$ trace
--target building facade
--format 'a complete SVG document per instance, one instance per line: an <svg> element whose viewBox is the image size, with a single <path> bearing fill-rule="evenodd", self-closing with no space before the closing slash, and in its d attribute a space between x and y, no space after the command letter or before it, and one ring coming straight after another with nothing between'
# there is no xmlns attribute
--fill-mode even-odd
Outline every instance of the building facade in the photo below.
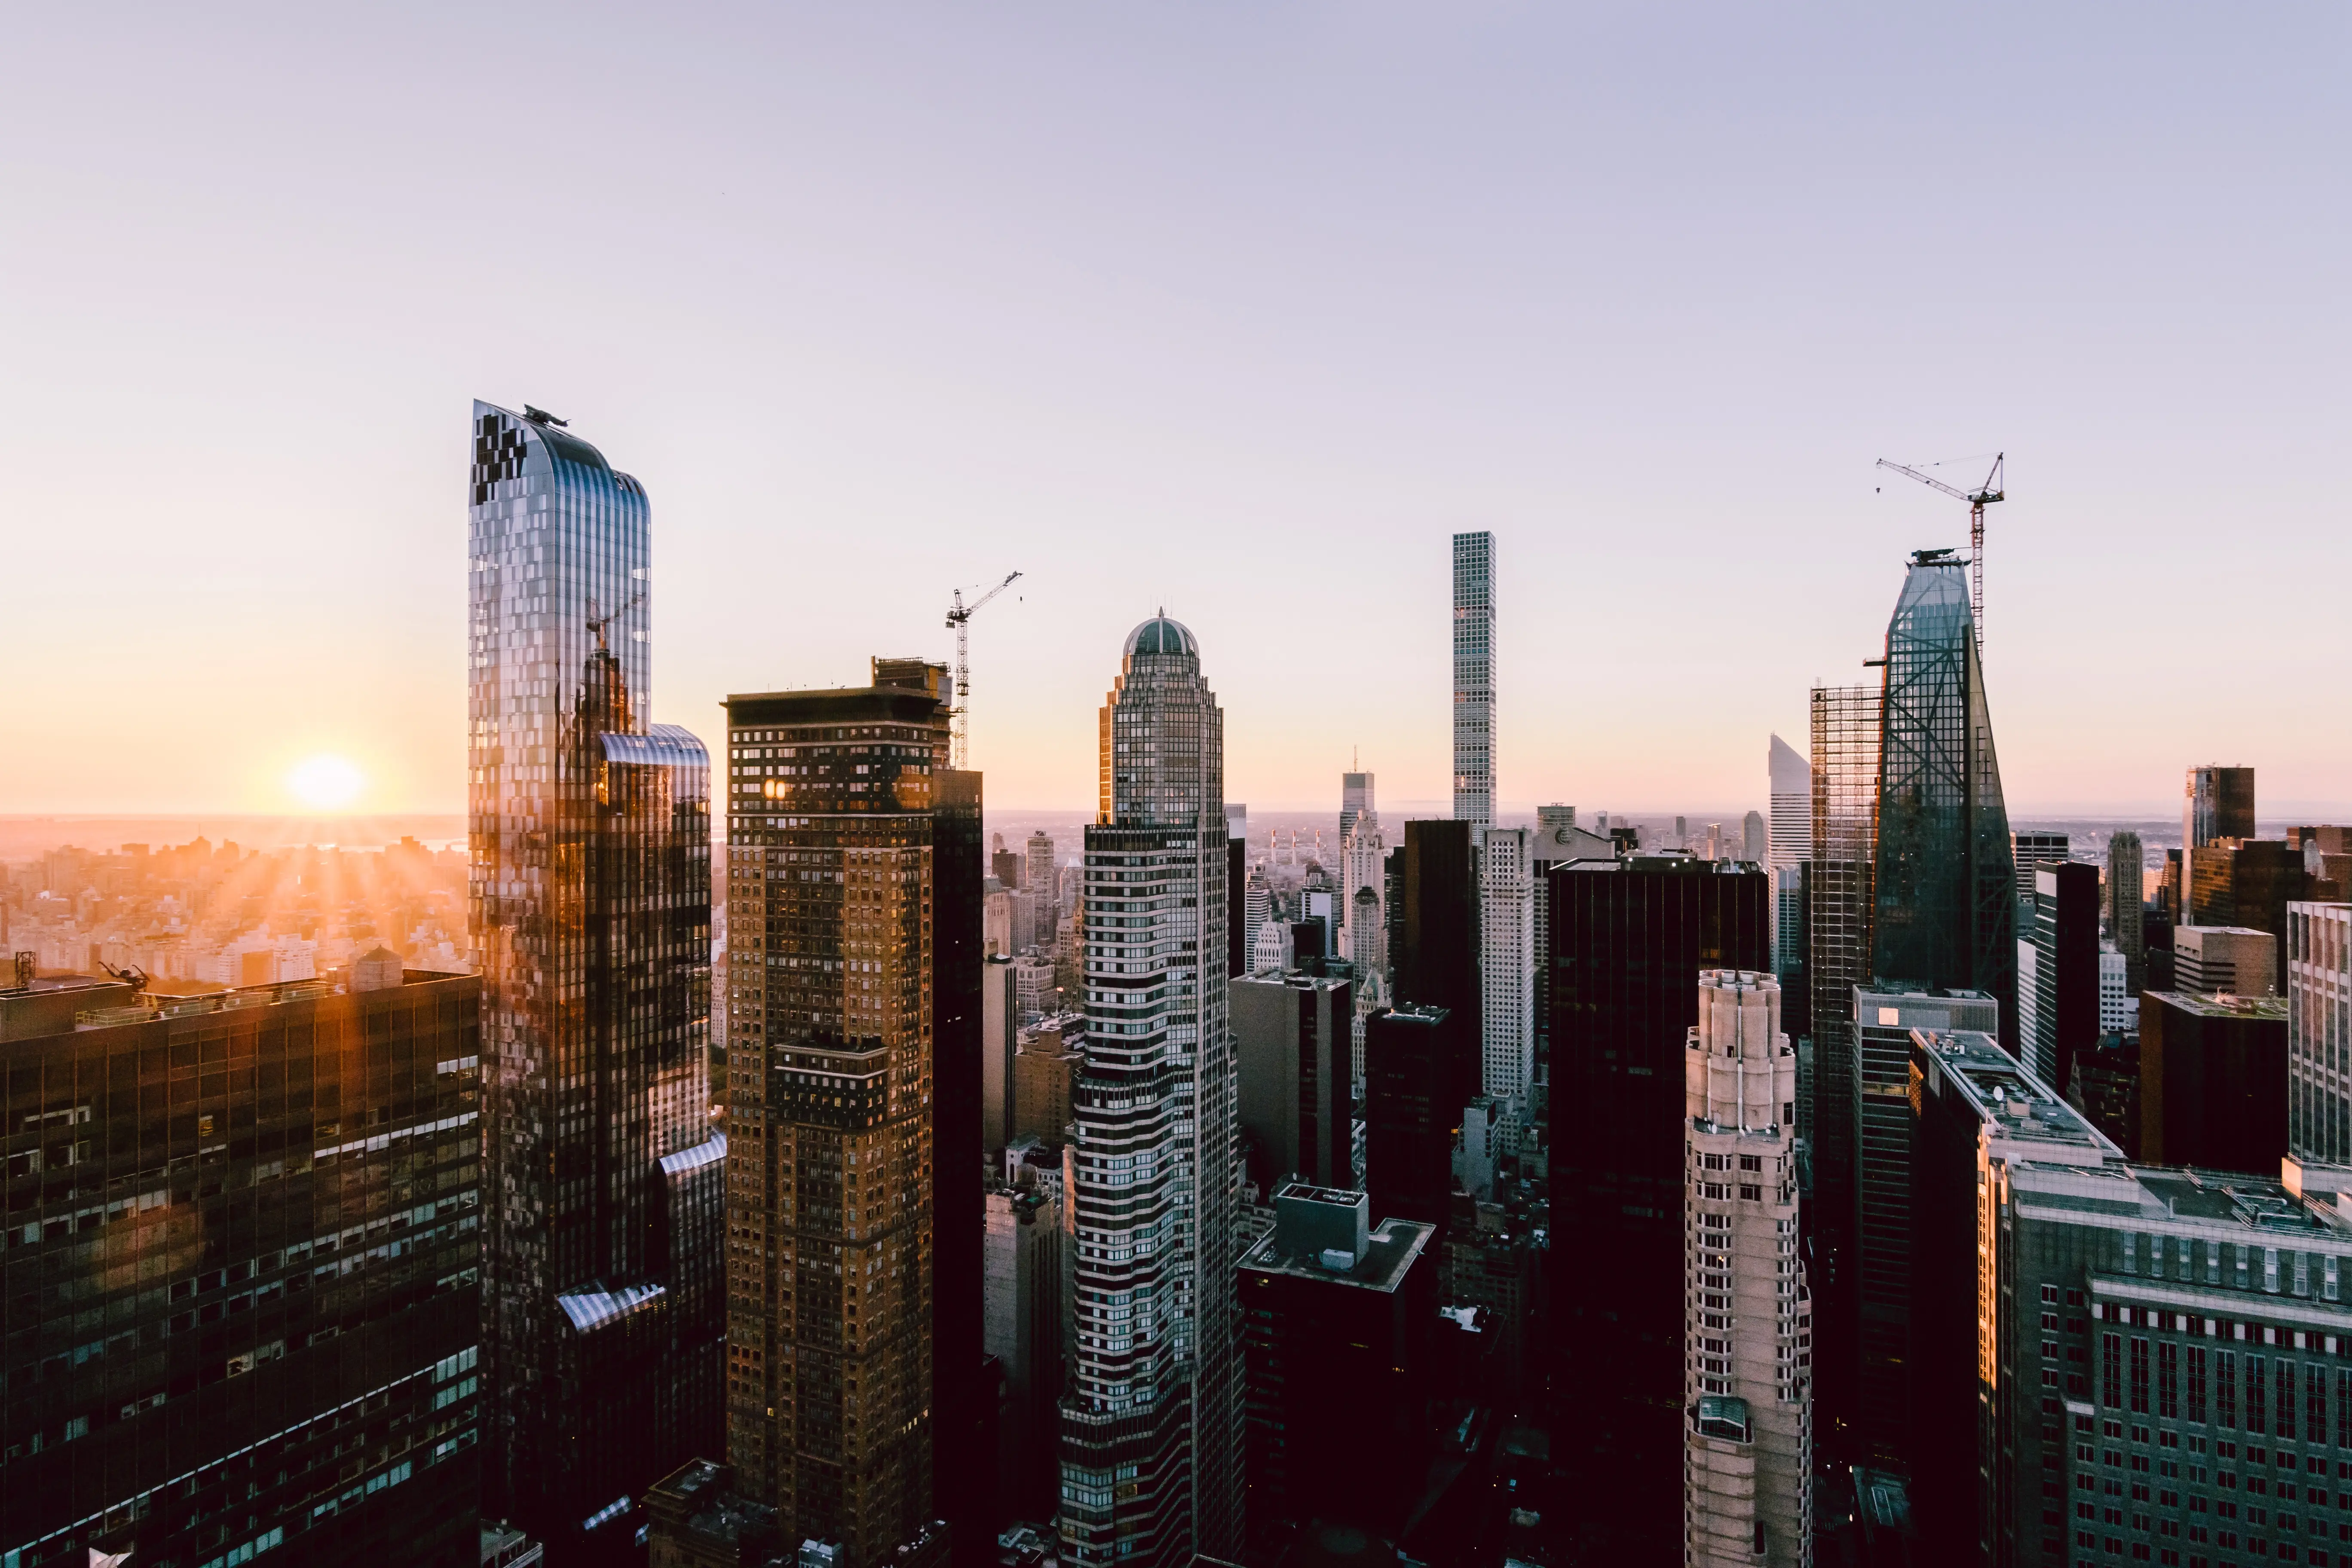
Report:
<svg viewBox="0 0 2352 1568"><path fill-rule="evenodd" d="M2210 765L2189 767L2185 779L2180 881L2181 907L2176 913L2176 924L2228 924L2229 919L2212 920L2210 911L2195 907L2192 891L2199 851L2225 841L2236 842L2256 837L2254 770L2251 767Z"/></svg>
<svg viewBox="0 0 2352 1568"><path fill-rule="evenodd" d="M877 1565L934 1516L935 1351L934 1286L936 802L948 780L949 709L934 688L881 686L736 695L729 698L730 978L737 989L730 1089L728 1453L744 1494L774 1509L792 1537L838 1542L845 1568ZM971 1181L979 1182L979 1138L971 1138ZM975 1109L978 1071L958 1115Z"/></svg>
<svg viewBox="0 0 2352 1568"><path fill-rule="evenodd" d="M1453 675L1454 817L1482 832L1494 818L1496 738L1495 647L1495 546L1492 532L1456 533L1453 538Z"/></svg>
<svg viewBox="0 0 2352 1568"><path fill-rule="evenodd" d="M1731 1568L1749 1564L1800 1568L1811 1562L1811 1301L1800 1245L1794 1141L1795 1051L1780 1027L1780 985L1767 974L1711 970L1698 976L1698 1018L1685 1047L1685 1562L1697 1568Z"/></svg>
<svg viewBox="0 0 2352 1568"><path fill-rule="evenodd" d="M197 1564L252 1559L358 1565L395 1561L470 1568L479 1554L480 997L476 977L396 971L379 987L357 990L318 980L194 998L140 998L122 983L0 989L0 1060L5 1066L5 1456L0 1458L0 1558L17 1568L110 1563Z"/></svg>
<svg viewBox="0 0 2352 1568"><path fill-rule="evenodd" d="M2107 845L2105 892L2106 933L2126 962L2126 986L2135 996L2146 983L2145 899L2145 849L2137 833L2120 829L2110 836Z"/></svg>
<svg viewBox="0 0 2352 1568"><path fill-rule="evenodd" d="M2063 861L2033 867L2032 895L2023 907L2029 923L2019 940L2019 1022L2023 1060L2063 1095L2074 1054L2089 1047L2102 1031L2099 954L2098 872L2091 864Z"/></svg>
<svg viewBox="0 0 2352 1568"><path fill-rule="evenodd" d="M1181 625L1158 616L1131 631L1101 717L1098 820L1086 830L1083 942L1087 1042L1070 1149L1075 1357L1061 1408L1062 1554L1076 1564L1131 1561L1139 1568L1181 1568L1196 1552L1232 1558L1241 1550L1242 1413L1236 1315L1230 1286L1239 1194L1237 1094L1228 1014L1222 712L1202 676L1199 643Z"/></svg>
<svg viewBox="0 0 2352 1568"><path fill-rule="evenodd" d="M2182 926L2172 931L2172 984L2168 989L2206 994L2260 996L2278 994L2274 942L2267 931L2225 926Z"/></svg>
<svg viewBox="0 0 2352 1568"><path fill-rule="evenodd" d="M2275 1173L2288 1152L2290 1083L2287 1005L2280 996L2245 997L2180 992L2145 993L2140 1030L2141 1121L2140 1155L2149 1163L2259 1174Z"/></svg>
<svg viewBox="0 0 2352 1568"><path fill-rule="evenodd" d="M1916 552L1888 629L1878 795L1871 951L1873 977L1942 988L1964 987L1987 993L2000 1002L2000 1037L2015 1049L2021 1036L2016 1013L2017 879L1964 564L1943 551Z"/></svg>
<svg viewBox="0 0 2352 1568"><path fill-rule="evenodd" d="M1535 1063L1532 993L1535 979L1534 898L1531 867L1534 834L1528 828L1489 828L1479 849L1479 985L1482 1028L1480 1087L1485 1094L1501 1099L1524 1099L1533 1082Z"/></svg>
<svg viewBox="0 0 2352 1568"><path fill-rule="evenodd" d="M1354 965L1360 1008L1385 1002L1389 995L1384 869L1387 849L1376 806L1374 776L1369 773L1344 774L1348 806L1343 809L1341 894L1346 932L1341 954Z"/></svg>
<svg viewBox="0 0 2352 1568"><path fill-rule="evenodd" d="M2290 1062L2290 1150L2302 1160L2352 1166L2352 904L2300 902L2290 907L2287 986Z"/></svg>
<svg viewBox="0 0 2352 1568"><path fill-rule="evenodd" d="M1352 1181L1351 1138L1354 1117L1352 1037L1356 1016L1351 982L1346 979L1295 973L1249 976L1230 983L1230 1007L1239 1095L1239 1119L1248 1151L1248 1177L1265 1194L1294 1176L1318 1186L1344 1186Z"/></svg>
<svg viewBox="0 0 2352 1568"><path fill-rule="evenodd" d="M997 1361L1006 1378L1011 1422L995 1436L1008 1460L1010 1495L1000 1499L1000 1518L1046 1519L1054 1512L1060 1475L1055 1454L1056 1411L1062 1387L1066 1264L1060 1201L1053 1192L1001 1188L985 1193L984 1266L984 1351ZM980 1471L979 1448L948 1460Z"/></svg>
<svg viewBox="0 0 2352 1568"><path fill-rule="evenodd" d="M1825 1315L1834 1320L1854 1203L1854 1121L1845 1110L1858 1091L1845 1042L1851 1037L1854 988L1871 983L1879 759L1884 695L1881 686L1813 687L1811 703L1811 859L1803 865L1811 1036L1800 1038L1801 1063L1811 1060L1810 1151L1824 1277L1814 1281ZM1825 1411L1839 1411L1849 1391L1838 1383L1836 1366L1822 1367L1821 1403ZM1832 1342L1851 1342L1853 1325L1832 1322L1828 1336Z"/></svg>
<svg viewBox="0 0 2352 1568"><path fill-rule="evenodd" d="M723 1327L715 1257L689 1257L676 1247L719 1245L723 1145L711 1121L706 1063L711 942L709 763L703 744L684 728L650 722L649 510L644 487L551 417L475 404L469 521L469 927L482 971L486 1505L567 1554L626 1551L635 1496L679 1464L719 1445Z"/></svg>

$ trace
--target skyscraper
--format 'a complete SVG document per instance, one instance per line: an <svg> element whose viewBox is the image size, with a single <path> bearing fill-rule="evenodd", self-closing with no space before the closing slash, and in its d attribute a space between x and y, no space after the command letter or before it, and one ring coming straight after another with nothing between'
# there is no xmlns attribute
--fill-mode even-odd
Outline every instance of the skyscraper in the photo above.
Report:
<svg viewBox="0 0 2352 1568"><path fill-rule="evenodd" d="M940 883L935 814L949 785L970 778L947 770L950 710L938 688L909 684L736 695L727 700L730 748L731 973L739 989L728 1120L734 1155L730 1184L728 1454L745 1494L775 1508L793 1537L839 1541L847 1568L872 1568L934 1516L933 1440L947 1402L934 1384L977 1375L981 1347L973 1323L969 1367L938 1361L934 1292L936 1194L961 1183L938 1158L935 954ZM973 1060L956 1116L967 1122L970 1182L979 1183L979 1062ZM941 1283L979 1289L982 1215L976 1200L966 1215L971 1279ZM978 891L976 822L967 833L964 902ZM973 931L964 933L974 980L982 969Z"/></svg>
<svg viewBox="0 0 2352 1568"><path fill-rule="evenodd" d="M2015 1048L2017 888L2010 835L1970 605L1966 564L1944 551L1916 552L1887 633L1871 953L1874 975L1937 988L1972 988L1990 994L2000 1004L2002 1039Z"/></svg>
<svg viewBox="0 0 2352 1568"><path fill-rule="evenodd" d="M1773 890L1772 916L1773 971L1782 988L1783 1024L1793 1037L1810 1037L1811 1011L1807 957L1805 878L1812 844L1812 782L1810 763L1776 733L1770 737L1769 754L1769 806L1767 858ZM1803 1123L1810 1136L1811 1107L1801 1104Z"/></svg>
<svg viewBox="0 0 2352 1568"><path fill-rule="evenodd" d="M2254 768L2247 766L2208 765L2193 766L2187 771L2184 792L2181 890L2183 904L2176 915L2176 924L2214 924L2230 922L2211 919L2192 902L2197 851L2225 840L2248 840L2257 835Z"/></svg>
<svg viewBox="0 0 2352 1568"><path fill-rule="evenodd" d="M1464 1120L1465 1081L1458 1067L1465 1020L1443 1006L1409 1005L1377 1010L1366 1018L1365 1058L1366 1186L1376 1219L1400 1218L1429 1225L1442 1234L1446 1226L1453 1180L1451 1155Z"/></svg>
<svg viewBox="0 0 2352 1568"><path fill-rule="evenodd" d="M1342 774L1342 804L1339 825L1339 839L1344 844L1359 817L1374 810L1374 777L1370 772L1350 771Z"/></svg>
<svg viewBox="0 0 2352 1568"><path fill-rule="evenodd" d="M1483 832L1494 816L1496 738L1495 644L1494 538L1491 532L1455 533L1453 540L1454 817Z"/></svg>
<svg viewBox="0 0 2352 1568"><path fill-rule="evenodd" d="M1050 921L1056 879L1055 847L1053 839L1041 829L1034 830L1024 846L1024 888L1043 900Z"/></svg>
<svg viewBox="0 0 2352 1568"><path fill-rule="evenodd" d="M2038 867L2065 863L2070 858L2069 835L2058 832L2012 832L2011 837L2012 857L2020 910L2020 925L2024 925L2032 900L2034 889L2033 876Z"/></svg>
<svg viewBox="0 0 2352 1568"><path fill-rule="evenodd" d="M2118 829L2108 839L2105 886L2105 920L2107 933L2126 963L2126 990L2135 996L2146 984L2144 847L2137 833Z"/></svg>
<svg viewBox="0 0 2352 1568"><path fill-rule="evenodd" d="M1388 999L1386 921L1384 892L1386 846L1375 804L1374 777L1370 772L1343 774L1343 796L1340 890L1345 928L1341 954L1354 965L1360 1010Z"/></svg>
<svg viewBox="0 0 2352 1568"><path fill-rule="evenodd" d="M1535 975L1533 886L1530 874L1531 830L1489 828L1479 849L1481 1053L1481 1087L1485 1094L1505 1100L1525 1097L1533 1079L1535 1061L1531 990Z"/></svg>
<svg viewBox="0 0 2352 1568"><path fill-rule="evenodd" d="M1800 1251L1793 1130L1796 1056L1779 1025L1780 987L1768 975L1712 970L1699 976L1697 1022L1685 1052L1685 1333L1687 1349L1683 1405L1690 1421L1685 1457L1685 1562L1696 1566L1800 1568L1811 1561L1811 1301Z"/></svg>
<svg viewBox="0 0 2352 1568"><path fill-rule="evenodd" d="M688 1459L719 1447L723 1321L713 1258L688 1253L719 1246L723 1140L710 1124L705 1058L710 962L709 759L690 731L650 722L649 532L645 489L550 416L475 404L470 502L470 925L482 968L485 1504L571 1556L633 1533L630 1500Z"/></svg>
<svg viewBox="0 0 2352 1568"><path fill-rule="evenodd" d="M1293 1176L1321 1186L1342 1186L1352 1182L1351 1131L1354 1112L1352 1035L1356 1014L1349 981L1305 973L1274 973L1233 979L1229 992L1241 1125L1250 1151L1250 1177L1265 1194Z"/></svg>
<svg viewBox="0 0 2352 1568"><path fill-rule="evenodd" d="M1558 865L1551 872L1553 1125L1575 1130L1553 1141L1549 1273L1559 1437L1580 1489L1573 1506L1612 1531L1597 1560L1640 1564L1678 1560L1683 1543L1677 1495L1687 1435L1680 1415L1685 1373L1683 1304L1685 1148L1684 1068L1704 969L1764 970L1769 958L1769 888L1762 872L1675 854Z"/></svg>
<svg viewBox="0 0 2352 1568"><path fill-rule="evenodd" d="M1233 1272L1237 1199L1237 1090L1227 1016L1225 819L1222 801L1223 714L1202 676L1198 642L1188 629L1160 615L1133 629L1100 718L1099 816L1085 835L1086 1060L1073 1123L1074 1363L1061 1410L1063 1556L1075 1563L1133 1563L1135 1568L1182 1568L1195 1552L1234 1557L1242 1533L1242 1404Z"/></svg>
<svg viewBox="0 0 2352 1568"><path fill-rule="evenodd" d="M2075 1054L2093 1047L2101 1032L2098 920L2098 873L2085 862L2062 861L2037 867L2032 873L2035 893L2027 907L2031 923L2019 941L2021 1041L2027 1047L2021 1058L2043 1079L2065 1094ZM2028 964L2032 970L2029 998L2026 976Z"/></svg>

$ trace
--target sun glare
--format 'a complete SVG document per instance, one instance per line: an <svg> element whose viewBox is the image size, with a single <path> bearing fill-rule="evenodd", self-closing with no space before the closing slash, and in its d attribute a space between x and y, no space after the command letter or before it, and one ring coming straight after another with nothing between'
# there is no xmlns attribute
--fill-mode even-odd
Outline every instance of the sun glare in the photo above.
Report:
<svg viewBox="0 0 2352 1568"><path fill-rule="evenodd" d="M298 764L289 775L288 784L292 795L308 807L320 811L340 809L355 800L364 782L360 771L351 761L336 755L321 755L310 758Z"/></svg>

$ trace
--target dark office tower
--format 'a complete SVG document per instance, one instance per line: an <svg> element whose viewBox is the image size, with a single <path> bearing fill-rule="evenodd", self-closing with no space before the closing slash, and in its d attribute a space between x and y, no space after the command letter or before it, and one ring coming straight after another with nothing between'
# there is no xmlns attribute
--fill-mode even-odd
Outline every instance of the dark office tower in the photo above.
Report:
<svg viewBox="0 0 2352 1568"><path fill-rule="evenodd" d="M2040 866L2033 871L2034 893L2028 906L2031 922L2020 943L2019 1008L2021 1040L2026 1048L2021 1058L2063 1097L2071 1081L2074 1056L2095 1046L2100 1034L2099 976L2099 875L2096 868L2082 861Z"/></svg>
<svg viewBox="0 0 2352 1568"><path fill-rule="evenodd" d="M644 488L551 418L476 404L470 498L470 924L482 966L484 1212L485 1509L510 1518L567 1559L626 1549L635 1530L630 1499L719 1441L724 1320L713 1261L688 1249L720 1246L724 1142L710 1125L705 1061L710 961L709 759L701 742L683 728L649 722L649 515Z"/></svg>
<svg viewBox="0 0 2352 1568"><path fill-rule="evenodd" d="M1426 1459L1421 1427L1428 1377L1428 1336L1437 1324L1436 1261L1431 1227L1398 1218L1371 1226L1365 1194L1299 1183L1275 1194L1275 1228L1243 1257L1235 1269L1246 1361L1248 1563L1278 1563L1299 1529L1313 1521L1349 1526L1385 1539L1397 1539L1423 1486Z"/></svg>
<svg viewBox="0 0 2352 1568"><path fill-rule="evenodd" d="M1991 1030L1998 1019L1994 1003L1979 992L1934 992L1895 982L1857 989L1853 1005L1853 1077L1857 1088L1852 1113L1857 1153L1856 1198L1842 1283L1847 1292L1832 1321L1856 1325L1855 1331L1817 1340L1817 1365L1838 1363L1841 1375L1852 1377L1853 1393L1843 1413L1842 1446L1871 1467L1908 1474L1912 1464L1908 1378L1915 1261L1910 1220L1912 1137L1909 1075L1911 1034L1920 1028Z"/></svg>
<svg viewBox="0 0 2352 1568"><path fill-rule="evenodd" d="M1231 1558L1241 1549L1243 1414L1237 1316L1231 1288L1239 1201L1237 1089L1227 1010L1227 825L1223 805L1223 714L1202 676L1199 643L1184 626L1157 616L1134 627L1099 719L1099 816L1085 833L1086 1049L1065 1169L1071 1173L1074 1359L1060 1411L1062 1561L1075 1565L1186 1568L1195 1553Z"/></svg>
<svg viewBox="0 0 2352 1568"><path fill-rule="evenodd" d="M980 1358L948 1368L935 1353L935 1189L960 1190L966 1177L938 1160L933 1116L943 1094L935 1073L941 837L971 857L978 780L947 772L949 710L936 687L904 685L730 696L730 971L737 988L730 1104L728 1455L745 1495L775 1509L790 1538L838 1541L845 1568L873 1568L934 1516L933 1441L946 1416L934 1385L970 1380ZM959 930L970 918L974 867L951 874ZM968 1121L977 1108L977 1065L958 1064L967 1097L950 1110ZM961 1152L978 1169L977 1142L960 1131Z"/></svg>
<svg viewBox="0 0 2352 1568"><path fill-rule="evenodd" d="M394 964L365 991L304 982L200 998L141 998L125 983L40 980L0 990L7 1163L5 1460L0 1458L0 1558L15 1566L235 1563L472 1566L478 1558L479 983L473 977L406 972Z"/></svg>
<svg viewBox="0 0 2352 1568"><path fill-rule="evenodd" d="M940 766L932 776L933 1207L934 1211L932 1362L934 1450L950 1454L981 1452L987 1400L983 1396L983 1247L987 1140L972 1109L984 1103L984 973L987 966L982 929L984 868L982 774ZM992 1562L989 1479L978 1465L934 1464L935 1511L951 1524L956 1550ZM917 658L877 659L872 668L875 687L917 689L947 703L954 689L946 667ZM1039 866L1039 835L1032 835L1029 858L1033 871ZM1051 868L1052 846L1046 840L1042 864Z"/></svg>
<svg viewBox="0 0 2352 1568"><path fill-rule="evenodd" d="M1240 1123L1249 1150L1249 1177L1265 1193L1293 1176L1320 1186L1346 1185L1351 1179L1353 987L1349 980L1304 974L1270 974L1232 980L1230 986L1234 1048L1238 1072Z"/></svg>
<svg viewBox="0 0 2352 1568"><path fill-rule="evenodd" d="M1238 803L1227 803L1226 883L1229 889L1241 889L1247 884L1246 806ZM1247 921L1237 916L1226 921L1226 954L1228 977L1237 977L1249 973L1249 945L1255 934Z"/></svg>
<svg viewBox="0 0 2352 1568"><path fill-rule="evenodd" d="M1476 851L1471 822L1449 820L1423 820L1405 823L1399 944L1391 947L1399 1005L1444 1009L1463 1037L1455 1043L1461 1057L1454 1066L1464 1100L1478 1093L1481 1004L1478 962L1478 889Z"/></svg>
<svg viewBox="0 0 2352 1568"><path fill-rule="evenodd" d="M1493 823L1496 738L1495 647L1496 611L1493 533L1482 531L1453 535L1453 668L1454 818L1482 831Z"/></svg>
<svg viewBox="0 0 2352 1568"><path fill-rule="evenodd" d="M2196 866L2199 851L2221 841L2252 839L2256 836L2254 770L2251 767L2206 765L2188 769L2184 792L2180 890L2182 904L2176 910L2176 924L2200 925L2233 923L2231 920L2211 918L2210 911L2195 904Z"/></svg>
<svg viewBox="0 0 2352 1568"><path fill-rule="evenodd" d="M1916 552L1887 634L1871 952L1873 975L1941 988L1970 988L1991 994L2001 1005L2000 1037L2014 1051L2021 1037L2016 1013L2017 886L2011 841L1972 617L1965 563L1940 551Z"/></svg>
<svg viewBox="0 0 2352 1568"><path fill-rule="evenodd" d="M1621 861L1571 863L1550 870L1553 1145L1549 1273L1558 1441L1571 1451L1554 1454L1580 1489L1570 1505L1578 1517L1608 1522L1598 1558L1628 1565L1681 1561L1684 1430L1684 1058L1698 1012L1698 973L1706 969L1767 970L1770 960L1770 881L1762 869L1674 855L1633 855Z"/></svg>
<svg viewBox="0 0 2352 1568"><path fill-rule="evenodd" d="M2137 833L2121 829L2110 836L2107 847L2105 917L2106 932L2126 961L2126 992L2136 996L2146 985L2146 947L2144 847Z"/></svg>
<svg viewBox="0 0 2352 1568"><path fill-rule="evenodd" d="M1452 1152L1466 1098L1460 1066L1464 1021L1443 1007L1408 1006L1373 1011L1365 1020L1366 1128L1366 1185L1374 1216L1402 1218L1444 1229L1453 1184Z"/></svg>
<svg viewBox="0 0 2352 1568"><path fill-rule="evenodd" d="M2284 999L2150 991L2143 995L2140 1026L2141 1157L2149 1163L2275 1176L2288 1150L2289 1053L2287 1005Z"/></svg>

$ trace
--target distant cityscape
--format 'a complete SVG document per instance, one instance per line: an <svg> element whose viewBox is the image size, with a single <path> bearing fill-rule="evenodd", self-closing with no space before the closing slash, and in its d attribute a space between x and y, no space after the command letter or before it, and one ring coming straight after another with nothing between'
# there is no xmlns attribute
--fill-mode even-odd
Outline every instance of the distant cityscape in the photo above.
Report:
<svg viewBox="0 0 2352 1568"><path fill-rule="evenodd" d="M9 818L0 827L0 1041L8 1092L0 1568L218 1568L268 1562L730 1568L1454 1568L1930 1563L2343 1568L2352 1552L2352 827L2259 821L2256 767L2184 759L2179 820L2029 820L2009 815L1985 677L1979 562L1941 549L1889 556L1890 616L1854 684L1809 688L1802 735L1756 734L1753 805L1682 816L1567 802L1498 811L1513 687L1495 630L1512 605L1509 541L1482 531L1429 541L1451 577L1452 797L1403 807L1352 757L1322 812L1255 810L1227 796L1221 660L1182 621L1142 604L1120 647L1071 648L1104 679L1092 811L992 810L970 754L967 663L846 647L804 687L732 693L710 738L652 712L652 500L562 418L478 402L467 437L468 808L463 818Z"/></svg>

